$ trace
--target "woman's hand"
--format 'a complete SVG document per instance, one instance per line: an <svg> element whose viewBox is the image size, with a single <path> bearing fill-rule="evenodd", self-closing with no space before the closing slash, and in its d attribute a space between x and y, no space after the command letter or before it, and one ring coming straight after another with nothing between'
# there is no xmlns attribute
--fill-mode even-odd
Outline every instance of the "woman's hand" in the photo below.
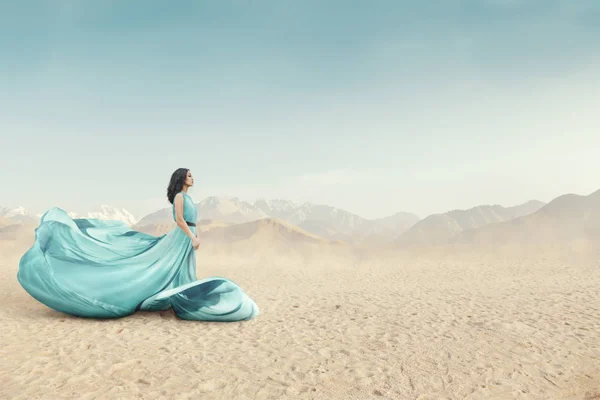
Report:
<svg viewBox="0 0 600 400"><path fill-rule="evenodd" d="M200 243L197 237L193 237L192 239L192 243L194 250L197 250L199 247Z"/></svg>

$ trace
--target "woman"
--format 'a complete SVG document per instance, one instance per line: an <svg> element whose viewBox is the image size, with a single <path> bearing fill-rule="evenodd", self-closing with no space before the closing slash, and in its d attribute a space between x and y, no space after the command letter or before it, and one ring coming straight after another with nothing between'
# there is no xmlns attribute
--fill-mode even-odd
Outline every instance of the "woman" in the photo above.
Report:
<svg viewBox="0 0 600 400"><path fill-rule="evenodd" d="M196 254L199 244L196 229L197 210L187 191L194 184L192 175L188 168L180 168L173 173L167 191L167 197L172 206L172 215L178 226L167 234L157 237L132 230L123 222L94 219L73 219L60 208L51 208L42 216L39 227L35 231L36 239L34 245L21 257L17 278L22 287L33 297L50 308L65 313L82 317L113 318L129 315L138 310L151 311L173 309L179 318L188 320L231 321L248 320L258 315L258 307L236 284L226 278L214 277L196 280Z"/></svg>

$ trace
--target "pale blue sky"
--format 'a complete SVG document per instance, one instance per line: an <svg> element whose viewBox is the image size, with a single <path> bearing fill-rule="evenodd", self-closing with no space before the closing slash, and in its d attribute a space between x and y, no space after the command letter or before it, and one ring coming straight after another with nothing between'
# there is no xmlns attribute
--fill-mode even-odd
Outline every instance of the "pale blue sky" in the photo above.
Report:
<svg viewBox="0 0 600 400"><path fill-rule="evenodd" d="M600 5L598 1L517 0L371 1L74 1L0 1L0 135L2 146L0 185L0 207L21 205L39 213L52 206L80 212L103 203L126 208L138 216L169 205L163 195L172 170L184 165L192 169L197 183L190 193L197 202L210 195L231 195L251 202L259 197L326 203L372 219L403 211L428 214L483 204L515 205L531 199L546 201L565 193L587 194L600 188Z"/></svg>

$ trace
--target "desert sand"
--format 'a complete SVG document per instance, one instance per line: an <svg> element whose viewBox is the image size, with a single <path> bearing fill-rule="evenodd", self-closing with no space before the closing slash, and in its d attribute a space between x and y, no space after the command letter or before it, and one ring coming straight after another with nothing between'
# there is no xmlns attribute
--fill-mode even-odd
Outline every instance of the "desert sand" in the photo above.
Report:
<svg viewBox="0 0 600 400"><path fill-rule="evenodd" d="M0 398L7 399L415 399L600 399L600 259L594 251L507 252L454 250L368 251L342 248L312 249L310 253L265 251L252 254L228 254L203 246L198 251L198 276L223 275L240 284L257 303L262 313L255 320L237 323L210 323L178 320L172 312L150 313L139 312L126 318L111 320L82 319L55 312L31 298L16 281L19 258L31 241L0 241L0 283L2 334L0 353Z"/></svg>

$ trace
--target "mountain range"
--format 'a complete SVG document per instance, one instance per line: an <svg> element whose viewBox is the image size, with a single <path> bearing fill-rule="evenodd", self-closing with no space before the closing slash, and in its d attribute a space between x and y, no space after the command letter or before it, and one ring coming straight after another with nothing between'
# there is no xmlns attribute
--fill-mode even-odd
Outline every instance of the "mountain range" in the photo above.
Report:
<svg viewBox="0 0 600 400"><path fill-rule="evenodd" d="M236 197L216 197L212 196L203 200L196 205L198 212L198 220L219 221L229 224L240 224L270 218L297 226L299 229L324 238L331 241L342 241L354 244L359 244L367 241L384 240L397 236L415 224L420 219L416 215L402 212L385 218L370 220L360 216L341 209L326 205L313 204L308 202L302 204L291 201L279 199L272 200L260 199L252 204L241 200ZM135 224L136 229L156 232L174 225L171 206L157 211L142 218Z"/></svg>
<svg viewBox="0 0 600 400"><path fill-rule="evenodd" d="M204 242L221 243L245 242L259 244L265 242L320 244L345 244L354 246L387 245L398 248L414 246L431 246L455 243L495 243L544 237L550 240L578 237L600 238L600 190L586 196L569 194L558 197L547 204L534 200L512 207L503 207L499 205L482 205L464 210L457 210L431 215L421 220L414 214L401 212L385 218L371 220L331 206L308 203L298 203L281 199L271 200L260 199L252 204L233 197L208 197L196 204L198 212L197 228ZM175 227L172 215L172 207L166 207L137 220L127 210L102 205L98 210L80 214L70 213L72 217L122 220L134 229L154 235L162 235ZM40 215L31 215L22 207L12 209L0 208L0 237L17 237L18 225L34 226Z"/></svg>
<svg viewBox="0 0 600 400"><path fill-rule="evenodd" d="M540 201L533 200L523 204L507 208L497 205L485 205L479 206L466 210L455 210L441 214L433 214L420 221L398 237L394 243L400 246L409 245L437 245L446 243L452 238L467 230L473 230L490 224L512 220L536 212L542 208L546 204Z"/></svg>
<svg viewBox="0 0 600 400"><path fill-rule="evenodd" d="M466 230L452 238L451 243L456 243L476 245L514 245L527 246L533 244L551 244L581 241L589 241L600 244L600 189L588 195L567 194L554 199L536 212L502 222L488 224L477 229Z"/></svg>

